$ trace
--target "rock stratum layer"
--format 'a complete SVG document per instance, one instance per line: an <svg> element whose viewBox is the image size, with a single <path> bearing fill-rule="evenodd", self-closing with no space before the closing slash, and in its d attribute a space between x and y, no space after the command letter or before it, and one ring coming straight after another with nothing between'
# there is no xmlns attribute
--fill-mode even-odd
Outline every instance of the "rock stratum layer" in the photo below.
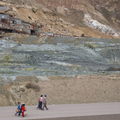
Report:
<svg viewBox="0 0 120 120"><path fill-rule="evenodd" d="M45 41L44 39L42 44L30 44L37 40L35 36L33 40L33 38L24 38L23 43L13 42L15 41L2 39L0 41L0 73L2 76L7 75L34 75L43 76L64 75L71 75L88 74L115 73L120 71L120 54L119 56L120 48L120 43L119 39L110 39L88 38L83 38L79 39L69 38L47 38ZM29 40L29 44L25 42Z"/></svg>

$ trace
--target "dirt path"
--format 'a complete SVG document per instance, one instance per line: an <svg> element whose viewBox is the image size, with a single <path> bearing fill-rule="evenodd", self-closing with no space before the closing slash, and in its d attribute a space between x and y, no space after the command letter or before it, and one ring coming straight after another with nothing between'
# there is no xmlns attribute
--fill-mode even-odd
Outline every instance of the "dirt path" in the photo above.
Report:
<svg viewBox="0 0 120 120"><path fill-rule="evenodd" d="M73 117L88 116L106 115L116 115L120 114L120 103L93 103L91 104L70 104L66 105L68 104L62 105L48 105L49 109L48 111L46 110L43 111L39 110L36 109L36 106L27 106L27 110L28 116L23 119L27 119L32 120L38 119L55 118ZM14 116L16 107L1 107L0 110L0 119L3 120L20 120L24 118L20 117Z"/></svg>

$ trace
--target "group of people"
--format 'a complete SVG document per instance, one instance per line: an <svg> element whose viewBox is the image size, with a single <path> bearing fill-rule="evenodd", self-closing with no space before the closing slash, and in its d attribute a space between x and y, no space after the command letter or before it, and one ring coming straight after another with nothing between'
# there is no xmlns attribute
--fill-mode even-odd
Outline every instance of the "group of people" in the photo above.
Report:
<svg viewBox="0 0 120 120"><path fill-rule="evenodd" d="M25 116L24 112L26 111L25 106L25 104L23 102L20 107L20 102L18 102L17 111L16 109L15 117L18 113L18 116L20 116L22 112L22 117L24 117Z"/></svg>
<svg viewBox="0 0 120 120"><path fill-rule="evenodd" d="M42 94L38 100L38 107L36 108L43 110L44 110L45 107L47 111L48 110L47 105L47 95L44 96L44 98Z"/></svg>
<svg viewBox="0 0 120 120"><path fill-rule="evenodd" d="M43 110L44 110L45 107L47 111L48 110L47 105L47 95L44 96L44 98L42 94L38 100L38 107L36 108ZM17 110L16 111L15 116L18 116L16 115L20 116L22 112L22 117L25 117L26 113L25 115L26 108L25 110L25 104L23 102L20 106L20 102L18 102Z"/></svg>

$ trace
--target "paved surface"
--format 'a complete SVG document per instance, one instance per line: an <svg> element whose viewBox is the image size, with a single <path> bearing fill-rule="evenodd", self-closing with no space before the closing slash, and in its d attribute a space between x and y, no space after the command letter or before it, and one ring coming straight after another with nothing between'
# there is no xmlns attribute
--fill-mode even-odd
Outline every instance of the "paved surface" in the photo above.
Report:
<svg viewBox="0 0 120 120"><path fill-rule="evenodd" d="M37 111L36 106L28 106L26 107L27 109L28 116L27 116L24 118L13 115L15 114L16 107L0 107L0 120L20 120L24 119L33 120L47 119L52 120L68 120L66 119L75 120L73 119L80 120L84 120L82 119L89 120L113 120L112 117L115 120L120 120L120 103L92 103L88 104L81 104L57 105L50 105L48 106L49 110L43 110L45 111L38 110Z"/></svg>

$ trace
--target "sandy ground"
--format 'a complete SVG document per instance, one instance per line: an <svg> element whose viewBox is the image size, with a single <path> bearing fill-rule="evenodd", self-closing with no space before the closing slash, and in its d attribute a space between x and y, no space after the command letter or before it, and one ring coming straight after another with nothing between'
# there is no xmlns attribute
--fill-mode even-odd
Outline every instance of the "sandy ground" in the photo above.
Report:
<svg viewBox="0 0 120 120"><path fill-rule="evenodd" d="M51 104L69 104L84 103L88 103L105 102L120 102L120 76L106 76L92 75L94 76L86 75L79 75L81 76L71 77L49 77L50 81L39 82L39 84L41 88L41 94L47 94L48 96L49 101L47 101Z"/></svg>
<svg viewBox="0 0 120 120"><path fill-rule="evenodd" d="M41 119L44 120L119 120L120 119L120 115L99 115L95 116L85 116L75 117L71 117L59 118L55 118L45 119ZM38 120L37 118L36 120ZM39 120L40 120L40 119L39 118Z"/></svg>
<svg viewBox="0 0 120 120"><path fill-rule="evenodd" d="M111 114L112 115L116 118L120 115L120 103L92 103L87 104L77 104L53 105L49 105L49 110L45 110L43 111L36 109L36 106L29 106L25 107L27 108L28 117L27 115L24 119L30 120L49 119L51 118L51 120L53 119L54 120L58 119L62 120L66 119L71 118L71 120L73 120L75 118L82 120L84 117L88 119L85 120L95 120L91 118L93 117L98 118L111 118ZM0 110L0 119L3 120L21 120L23 119L20 115L20 117L14 115L16 107L1 107ZM97 120L104 120L102 119L94 119ZM103 119L106 120L113 120L111 119ZM113 119L115 120L119 120L120 119Z"/></svg>
<svg viewBox="0 0 120 120"><path fill-rule="evenodd" d="M17 105L17 103L18 101L23 102L27 105L36 105L38 101L39 96L42 94L44 95L47 94L48 102L49 105L56 104L71 104L90 103L99 103L116 102L120 102L120 75L110 75L106 76L96 75L91 76L89 75L79 75L81 76L71 77L59 77L61 76L55 77L39 77L39 79L36 77L30 77L32 76L26 77L28 76L24 77L22 76L17 78L17 82L11 83L9 85L9 83L4 86L3 85L4 94L2 90L1 90L0 102L0 106L12 106ZM28 89L25 87L27 83L33 83L39 86L40 88L40 92L38 92L33 89L32 88ZM22 95L21 96L21 97L18 96Z"/></svg>

